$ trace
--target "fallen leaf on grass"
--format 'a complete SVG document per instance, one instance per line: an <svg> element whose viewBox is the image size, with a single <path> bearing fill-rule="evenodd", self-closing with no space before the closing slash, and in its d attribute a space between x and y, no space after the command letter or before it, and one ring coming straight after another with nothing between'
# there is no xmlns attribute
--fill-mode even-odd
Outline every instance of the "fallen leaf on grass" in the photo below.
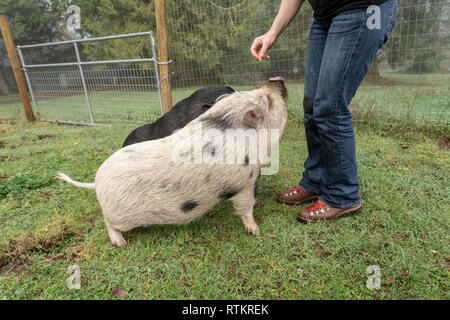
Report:
<svg viewBox="0 0 450 320"><path fill-rule="evenodd" d="M387 286L391 286L394 280L395 279L391 278L389 279L384 282L383 281L383 285Z"/></svg>
<svg viewBox="0 0 450 320"><path fill-rule="evenodd" d="M120 299L127 298L129 297L129 293L123 290L122 290L118 287L114 287L112 290L113 295L117 298Z"/></svg>
<svg viewBox="0 0 450 320"><path fill-rule="evenodd" d="M388 164L389 165L395 165L397 163L398 159L397 157L391 157L390 159L389 157Z"/></svg>

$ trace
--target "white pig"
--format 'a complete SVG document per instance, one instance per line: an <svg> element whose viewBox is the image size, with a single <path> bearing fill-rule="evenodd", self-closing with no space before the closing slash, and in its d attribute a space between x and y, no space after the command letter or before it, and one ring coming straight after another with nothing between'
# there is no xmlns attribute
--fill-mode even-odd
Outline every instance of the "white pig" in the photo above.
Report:
<svg viewBox="0 0 450 320"><path fill-rule="evenodd" d="M247 142L235 163L226 163L212 160L215 156L224 158L231 152L227 145L234 142L234 138L221 141L207 139L202 135L207 130L224 133L233 132L239 136L249 129L277 129L279 134L276 140L281 137L287 120L287 90L281 77L270 78L269 83L262 87L251 91L242 91L223 96L204 114L187 124L184 128L163 139L143 142L124 147L113 154L101 165L96 174L95 183L83 183L75 181L63 173L59 173L57 177L79 187L95 189L111 241L116 246L124 248L128 245L121 233L139 226L158 224L184 224L196 219L212 208L223 199L231 200L237 213L241 218L248 234L259 235L259 229L253 217L253 208L255 200L254 189L263 159L249 160L255 158L247 153L253 147ZM199 142L203 154L209 154L209 162L198 162L199 158L194 154ZM196 141L200 130L201 139Z"/></svg>

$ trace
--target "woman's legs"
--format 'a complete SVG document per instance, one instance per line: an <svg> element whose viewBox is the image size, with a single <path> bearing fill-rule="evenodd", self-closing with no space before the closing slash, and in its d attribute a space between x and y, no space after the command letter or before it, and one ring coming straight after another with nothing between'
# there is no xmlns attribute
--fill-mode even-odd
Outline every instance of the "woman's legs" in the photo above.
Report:
<svg viewBox="0 0 450 320"><path fill-rule="evenodd" d="M356 162L355 139L350 112L348 106L367 72L373 58L378 50L387 39L395 23L397 4L397 0L390 0L379 6L379 16L374 18L380 20L379 29L374 23L375 28L369 28L368 20L373 21L373 15L378 13L364 10L352 10L341 13L333 19L326 33L326 39L320 59L317 55L319 39L317 28L314 29L315 35L309 44L313 45L313 49L308 48L308 53L312 58L307 59L305 89L305 126L309 155L305 163L305 171L299 185L307 191L321 194L321 200L331 208L349 208L360 203L359 189ZM320 68L316 67L320 60ZM320 33L321 40L324 34Z"/></svg>
<svg viewBox="0 0 450 320"><path fill-rule="evenodd" d="M306 134L308 151L308 156L304 164L303 180L298 184L302 189L314 194L320 194L320 187L322 168L322 153L321 142L317 127L314 120L313 111L314 100L318 83L322 61L323 54L328 34L329 25L314 19L309 36L305 67L305 81L303 105L304 113L304 125Z"/></svg>

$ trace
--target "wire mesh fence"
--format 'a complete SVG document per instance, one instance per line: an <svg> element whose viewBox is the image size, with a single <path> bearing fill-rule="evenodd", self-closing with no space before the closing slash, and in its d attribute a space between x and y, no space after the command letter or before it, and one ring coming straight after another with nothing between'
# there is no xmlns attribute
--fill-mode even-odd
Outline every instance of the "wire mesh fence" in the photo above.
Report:
<svg viewBox="0 0 450 320"><path fill-rule="evenodd" d="M18 51L26 77L35 112L41 120L46 120L82 124L99 124L117 122L151 122L161 115L161 103L159 91L159 78L158 65L152 32L143 32L129 35L112 36L105 38L75 40L43 44L18 46ZM108 41L114 41L119 39L123 42L136 37L146 37L151 57L134 57L117 60L107 59L103 60L88 54L90 47L99 46L98 41L104 42L100 45L108 51ZM10 108L18 107L18 104L11 104ZM8 106L4 106L4 110L8 111ZM46 55L51 58L45 59ZM132 41L128 41L131 46Z"/></svg>
<svg viewBox="0 0 450 320"><path fill-rule="evenodd" d="M96 123L127 122L144 122L153 120L161 114L154 68L153 64L145 63L135 64L105 65L85 66L83 70L90 103L92 107L93 117ZM89 123L90 117L80 72L77 66L58 66L60 67L30 69L28 73L33 89L34 99L36 100L37 110L42 119L59 120L69 120L75 122Z"/></svg>
<svg viewBox="0 0 450 320"><path fill-rule="evenodd" d="M304 69L308 35L313 18L312 8L306 2L298 14L270 51L270 61L258 62L250 56L249 49L254 38L265 33L270 27L279 7L279 1L263 0L190 0L184 1L166 0L168 20L170 55L174 61L173 68L175 74L172 80L174 87L195 87L208 84L226 84L234 86L257 86L272 75L281 75L287 79L291 89L291 97L296 108L292 111L301 113L301 104L303 92ZM423 117L434 121L448 124L450 116L449 95L450 73L450 1L422 0L404 0L399 3L398 18L396 26L390 38L377 55L362 86L355 97L351 105L352 110L359 114L366 114L368 109L379 115L384 114L401 117Z"/></svg>
<svg viewBox="0 0 450 320"><path fill-rule="evenodd" d="M291 111L302 115L301 103L303 94L304 69L308 36L313 17L312 10L306 1L300 11L270 51L271 60L259 62L251 57L249 49L254 37L265 33L270 27L279 8L280 1L266 0L166 0L168 38L172 77L172 93L174 102L181 100L198 88L207 85L227 84L241 90L260 85L270 76L281 75L286 78L290 93ZM361 120L357 115L422 118L437 123L449 124L450 117L450 0L401 0L399 4L397 23L390 38L377 55L362 86L350 105L356 116L355 121ZM84 72L95 119L102 122L148 122L160 115L155 75L151 64L124 63L115 65L84 66ZM36 98L39 111L55 118L61 118L63 114L72 113L75 121L89 121L89 114L86 110L81 80L77 75L77 66L66 66L47 70L34 70L29 72L37 87ZM83 61L123 59L125 54L135 55L127 58L141 58L151 56L151 49L147 39L119 39L109 44L95 45L90 43L79 46ZM24 52L29 64L74 61L73 49L62 46L51 56L49 51ZM11 94L0 93L1 118L19 104L13 90ZM8 68L0 47L0 92ZM154 28L154 21L148 21L148 29Z"/></svg>

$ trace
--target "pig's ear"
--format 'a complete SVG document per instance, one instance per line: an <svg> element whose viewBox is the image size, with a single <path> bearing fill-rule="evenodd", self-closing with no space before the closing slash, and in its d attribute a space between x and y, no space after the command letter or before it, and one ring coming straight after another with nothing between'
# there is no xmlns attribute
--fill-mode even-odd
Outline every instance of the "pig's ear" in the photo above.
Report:
<svg viewBox="0 0 450 320"><path fill-rule="evenodd" d="M259 128L264 119L264 117L262 113L256 110L251 110L246 113L244 117L244 123L249 126L256 128Z"/></svg>

